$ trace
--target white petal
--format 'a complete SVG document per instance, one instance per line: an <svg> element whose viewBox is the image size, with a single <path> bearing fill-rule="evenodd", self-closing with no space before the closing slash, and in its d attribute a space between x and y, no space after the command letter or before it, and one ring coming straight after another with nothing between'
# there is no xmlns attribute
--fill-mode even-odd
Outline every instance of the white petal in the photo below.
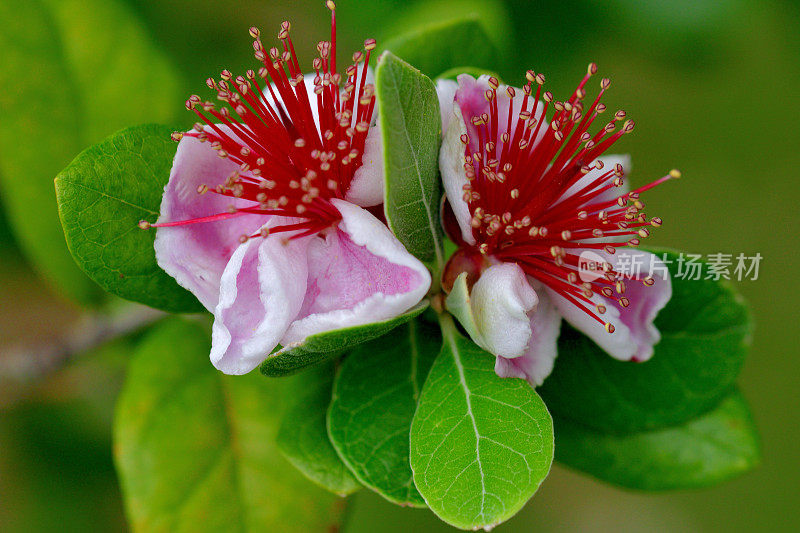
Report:
<svg viewBox="0 0 800 533"><path fill-rule="evenodd" d="M531 321L528 314L537 305L538 299L536 291L529 284L523 271L516 263L501 263L490 267L484 271L473 287L470 298L475 323L479 333L479 338L473 340L483 348L495 355L510 358L518 357L524 354L531 338Z"/></svg>
<svg viewBox="0 0 800 533"><path fill-rule="evenodd" d="M458 84L455 80L445 79L439 79L437 82L436 89L440 107L442 126L442 134L444 135L453 116L452 111L454 104L455 94L458 88Z"/></svg>
<svg viewBox="0 0 800 533"><path fill-rule="evenodd" d="M529 313L530 318L531 338L525 351L520 357L510 358L498 357L495 366L496 373L501 377L518 377L528 380L534 387L542 384L544 380L552 371L557 353L557 341L560 331L561 317L552 303L547 292L537 282L529 280L536 289L538 297L538 302L535 310Z"/></svg>
<svg viewBox="0 0 800 533"><path fill-rule="evenodd" d="M281 341L284 346L300 342L308 336L326 331L371 323L390 319L403 313L421 301L430 287L430 274L422 263L406 251L386 226L365 210L346 201L335 199L331 201L343 216L337 230L311 240L308 250L309 274L309 288L300 313Z"/></svg>
<svg viewBox="0 0 800 533"><path fill-rule="evenodd" d="M464 167L465 161L465 147L461 140L461 135L466 133L466 127L458 106L452 106L453 116L444 136L439 157L440 170L446 195L462 233L463 240L469 244L475 244L475 239L472 234L471 221L471 216L468 204L463 199L463 186L468 184Z"/></svg>
<svg viewBox="0 0 800 533"><path fill-rule="evenodd" d="M222 276L219 302L214 312L215 318L212 330L211 360L215 367L227 374L244 374L258 366L275 347L300 310L307 289L307 262L306 253L308 238L295 239L284 245L282 234L278 234L264 238L251 239L237 248Z"/></svg>
<svg viewBox="0 0 800 533"><path fill-rule="evenodd" d="M630 191L627 177L632 168L631 159L629 155L606 155L596 159L592 164L593 167L600 160L603 164L603 169L593 169L583 176L565 192L561 199L567 199L599 178L608 171L614 169L617 164L622 165L624 171L623 176L623 184L619 187L613 187L593 198L590 203L614 200L620 196ZM616 178L613 176L605 182L613 181Z"/></svg>
<svg viewBox="0 0 800 533"><path fill-rule="evenodd" d="M384 200L384 162L380 123L371 126L366 138L364 152L362 156L362 166L355 172L345 199L362 207L368 207L382 204Z"/></svg>
<svg viewBox="0 0 800 533"><path fill-rule="evenodd" d="M319 116L317 102L317 96L314 92L315 87L313 81L316 74L314 73L310 73L308 74L304 74L303 82L310 105L312 115L318 130L319 128ZM271 83L268 88L266 86L262 92L266 101L277 111L275 104L275 100L272 96L270 88L282 103L283 101L275 83Z"/></svg>
<svg viewBox="0 0 800 533"><path fill-rule="evenodd" d="M636 347L632 340L630 332L626 325L619 320L619 309L615 306L609 304L609 300L601 295L594 294L590 299L592 303L586 305L594 311L594 305L601 304L606 306L606 313L600 316L602 320L612 323L615 327L614 333L608 333L603 323L597 321L558 293L546 287L547 292L559 313L573 326L591 339L601 348L614 358L621 360L629 360L633 358L636 352Z"/></svg>

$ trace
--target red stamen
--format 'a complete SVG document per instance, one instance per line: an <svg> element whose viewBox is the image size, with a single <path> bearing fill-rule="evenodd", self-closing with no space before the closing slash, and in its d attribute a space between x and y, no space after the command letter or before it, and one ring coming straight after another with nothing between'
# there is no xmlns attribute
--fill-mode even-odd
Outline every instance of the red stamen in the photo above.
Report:
<svg viewBox="0 0 800 533"><path fill-rule="evenodd" d="M261 64L259 69L235 78L225 69L218 80L208 79L207 84L224 104L219 110L212 102L202 102L199 96L191 96L185 105L201 119L190 133L172 135L178 141L185 135L208 143L220 156L236 163L240 167L222 183L202 186L198 192L208 191L228 197L253 202L245 207L231 205L226 213L213 214L195 219L154 224L140 223L141 227L168 227L194 223L219 221L243 214L277 215L298 219L297 223L270 228L269 233L296 232L291 238L317 233L338 222L341 216L330 200L346 196L355 173L363 165L362 157L375 105L374 87L366 83L366 72L371 50L375 48L375 40L365 41L365 53L357 52L343 77L336 69L336 18L334 1L327 0L326 5L331 12L331 39L317 44L319 56L313 61L315 99L309 99L290 33L290 22L282 22L278 37L282 48L265 49L258 28L250 28L256 58ZM242 238L264 236L262 231ZM314 121L315 110L320 122Z"/></svg>
<svg viewBox="0 0 800 533"><path fill-rule="evenodd" d="M592 303L591 297L596 294L608 298L616 294L624 308L629 302L622 294L625 285L617 283L618 274L609 263L596 280L580 280L579 255L582 250L604 250L610 254L622 246L635 246L650 233L645 226L661 226L661 218L646 219L639 194L681 174L675 170L647 185L608 201L597 199L600 195L622 184L623 170L620 165L603 169L602 163L594 161L624 135L632 131L634 123L628 119L619 130L616 124L627 116L619 110L609 123L593 134L588 130L606 107L599 101L611 82L603 78L600 92L584 112L585 85L598 69L591 63L586 74L568 100L559 103L549 92L541 93L545 77L528 70L522 104L516 121L512 112L516 91L512 88L499 88L498 81L491 77L485 95L487 103L484 111L473 116L464 116L468 134L461 136L465 147L465 170L468 182L464 189L464 197L472 215L472 234L476 241L475 250L484 255L519 264L526 273L554 290L613 332L614 327L600 318L606 307ZM604 169L595 179L567 195L567 191L590 171ZM507 98L508 112L500 115L499 97ZM445 274L454 278L460 265L450 265ZM533 82L538 85L530 110L529 105ZM554 113L548 125L544 123L550 108ZM615 242L596 242L601 237ZM545 101L540 112L540 98Z"/></svg>

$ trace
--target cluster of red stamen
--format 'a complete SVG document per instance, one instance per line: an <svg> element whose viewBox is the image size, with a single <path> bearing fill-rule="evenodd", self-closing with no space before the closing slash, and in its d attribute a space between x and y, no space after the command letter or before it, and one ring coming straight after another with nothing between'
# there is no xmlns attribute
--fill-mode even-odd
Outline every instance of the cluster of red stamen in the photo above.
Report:
<svg viewBox="0 0 800 533"><path fill-rule="evenodd" d="M519 264L525 273L552 288L613 332L614 326L599 317L607 311L602 304L595 305L590 299L595 294L616 299L623 308L630 304L625 294L625 282L608 262L603 265L601 275L594 281L579 280L579 255L586 249L604 250L612 255L618 247L635 246L650 233L648 226L661 226L661 218L647 218L639 194L667 180L681 176L676 170L653 182L609 201L598 199L599 195L622 185L623 170L620 164L606 170L579 190L564 194L591 170L604 170L602 162L596 160L622 136L633 130L634 122L628 119L618 127L627 114L617 110L610 122L593 134L588 130L607 108L599 101L611 83L607 78L601 81L599 94L588 107L584 107L585 85L598 68L591 64L586 75L568 100L555 102L550 92L542 92L544 76L528 70L520 110L514 117L514 100L520 97L512 87L505 88L509 101L507 116L501 116L498 107L499 80L491 77L484 97L488 102L488 112L465 118L468 133L461 136L465 148L465 170L468 181L462 197L470 209L472 233L477 242L476 249L481 255ZM652 277L644 277L645 286L654 284ZM553 115L549 125L545 121L549 110Z"/></svg>
<svg viewBox="0 0 800 533"><path fill-rule="evenodd" d="M215 221L246 214L274 215L291 217L300 221L240 237L242 241L271 233L292 231L294 238L317 233L337 222L341 216L330 200L345 197L355 173L360 166L375 104L374 86L365 82L371 51L377 46L374 39L365 40L364 52L356 52L342 75L337 71L335 3L329 0L325 3L331 12L331 39L317 44L318 57L313 60L315 100L309 97L290 35L290 22L283 22L278 37L281 47L264 48L258 28L250 28L256 58L263 66L236 78L228 71L223 69L219 80L207 79L207 85L225 105L218 109L215 104L193 94L186 103L187 109L194 111L200 120L189 133L173 133L175 141L187 136L209 144L219 156L239 165L221 184L199 186L198 194L211 193L254 202L248 206L231 205L226 212L191 220L152 224L156 227ZM312 109L316 109L320 124L315 121Z"/></svg>

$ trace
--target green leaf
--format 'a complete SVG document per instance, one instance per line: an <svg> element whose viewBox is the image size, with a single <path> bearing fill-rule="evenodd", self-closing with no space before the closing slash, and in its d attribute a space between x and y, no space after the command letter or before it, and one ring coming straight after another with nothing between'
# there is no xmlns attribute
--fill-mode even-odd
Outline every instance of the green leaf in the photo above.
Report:
<svg viewBox="0 0 800 533"><path fill-rule="evenodd" d="M151 41L127 4L117 0L0 0L0 74L2 119L0 123L0 190L16 235L25 252L44 276L71 297L87 303L98 302L103 294L76 266L65 245L53 194L52 180L82 149L122 127L147 120L171 122L182 107L175 71Z"/></svg>
<svg viewBox="0 0 800 533"><path fill-rule="evenodd" d="M104 289L123 298L173 312L190 312L203 310L196 298L180 286L156 264L154 247L155 231L139 229L138 222L143 219L153 222L157 219L164 187L168 179L177 144L170 139L171 130L165 126L145 125L124 129L81 153L56 179L56 191L61 219L68 246L79 266Z"/></svg>
<svg viewBox="0 0 800 533"><path fill-rule="evenodd" d="M740 296L728 283L709 280L677 279L677 263L668 265L672 274L673 297L657 317L656 325L663 336L651 360L644 363L619 362L607 355L590 340L564 324L559 342L559 355L553 372L538 389L552 413L600 431L621 434L679 424L711 409L729 393L741 368L750 344L752 325L748 309ZM676 260L678 256L673 252L665 252L668 260Z"/></svg>
<svg viewBox="0 0 800 533"><path fill-rule="evenodd" d="M434 279L438 279L437 273L444 265L442 232L439 212L442 193L438 170L438 153L441 140L441 120L435 87L432 81L412 66L390 53L383 53L376 70L376 88L381 130L383 141L386 188L385 211L390 228L411 253L423 261L434 266Z"/></svg>
<svg viewBox="0 0 800 533"><path fill-rule="evenodd" d="M548 474L553 459L553 431L552 420L544 404L531 386L522 379L499 378L494 371L495 357L481 349L458 333L451 318L445 315L442 319L444 345L430 372L421 394L418 408L412 423L410 461L416 486L430 508L445 522L463 529L490 528L506 520L522 508Z"/></svg>
<svg viewBox="0 0 800 533"><path fill-rule="evenodd" d="M348 350L353 347L381 336L425 311L429 305L428 301L424 300L405 313L389 320L334 330L309 336L302 341L279 349L271 354L260 366L261 373L270 377L280 377L290 375L328 360L338 357Z"/></svg>
<svg viewBox="0 0 800 533"><path fill-rule="evenodd" d="M420 391L430 368L441 347L441 338L437 328L422 320L412 320L380 338L354 349L344 360L336 377L328 417L329 435L335 449L360 482L394 503L406 506L422 507L426 504L415 487L409 461L409 437L412 419L416 410Z"/></svg>
<svg viewBox="0 0 800 533"><path fill-rule="evenodd" d="M274 442L282 408L282 381L266 382L257 375L225 376L215 370L208 360L209 334L199 325L174 318L164 323L145 338L132 359L118 405L114 429L115 453L128 515L133 531L256 531L319 532L335 526L338 519L334 496L312 485L289 464L278 451Z"/></svg>
<svg viewBox="0 0 800 533"><path fill-rule="evenodd" d="M746 403L738 392L734 392L710 412L677 426L621 436L600 433L561 418L555 417L557 460L602 480L633 489L650 490L684 489L711 486L739 475L755 467L760 462L760 443L752 418Z"/></svg>
<svg viewBox="0 0 800 533"><path fill-rule="evenodd" d="M324 488L342 497L354 492L362 487L338 456L328 437L326 422L326 416L331 397L335 368L333 364L319 365L315 370L293 379L288 407L281 423L277 438L278 447L285 457L301 472L308 478Z"/></svg>
<svg viewBox="0 0 800 533"><path fill-rule="evenodd" d="M457 65L470 65L474 67L496 70L503 60L493 41L488 36L479 16L472 14L462 18L431 24L403 34L385 42L383 48L404 59L429 76L436 77Z"/></svg>

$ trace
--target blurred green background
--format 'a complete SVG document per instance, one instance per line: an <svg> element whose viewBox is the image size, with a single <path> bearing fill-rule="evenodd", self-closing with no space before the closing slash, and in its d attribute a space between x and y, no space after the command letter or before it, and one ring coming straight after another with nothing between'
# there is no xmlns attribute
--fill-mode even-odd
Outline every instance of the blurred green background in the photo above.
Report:
<svg viewBox="0 0 800 533"><path fill-rule="evenodd" d="M717 488L692 492L641 494L622 491L557 466L527 508L497 531L796 531L800 525L800 419L800 364L796 341L798 283L794 280L800 261L793 223L800 199L797 123L800 115L800 7L794 2L743 0L569 0L546 2L515 0L463 1L339 0L340 51L356 50L364 38L391 36L416 20L436 20L472 12L479 13L501 48L495 70L516 86L527 68L546 73L550 91L563 96L579 81L589 60L598 62L601 75L613 78L606 102L610 108L622 107L638 122L635 134L627 137L618 148L633 155L632 182L642 184L677 166L686 177L647 194L648 205L666 222L650 242L698 253L762 254L760 278L736 283L751 304L757 325L753 348L740 381L762 432L764 459L758 470ZM61 343L87 313L42 278L26 260L0 210L0 531L114 531L126 529L111 455L110 426L115 396L122 380L128 339L105 347L44 378L31 378L19 364L20 349ZM273 2L261 0L129 0L123 2L162 51L180 79L172 119L176 124L191 122L181 97L205 90L204 79L226 67L238 72L252 65L247 28L255 23L268 33L289 18L303 64L308 64L314 44L328 32L328 15L320 0ZM398 508L365 491L353 497L345 532L448 531L427 511ZM54 196L32 203L28 215L33 219L55 204ZM112 103L129 106L137 93L160 88L144 85L127 87L132 99ZM0 147L0 157L18 148L6 140ZM37 79L38 72L14 71L11 76ZM80 13L82 24L93 25L91 9ZM65 97L62 111L81 119ZM155 115L145 107L133 111L145 120ZM0 50L0 69L7 70L5 52ZM50 142L70 133L54 130ZM11 20L0 16L0 34ZM11 110L0 108L0 121ZM29 147L33 139L18 139Z"/></svg>

